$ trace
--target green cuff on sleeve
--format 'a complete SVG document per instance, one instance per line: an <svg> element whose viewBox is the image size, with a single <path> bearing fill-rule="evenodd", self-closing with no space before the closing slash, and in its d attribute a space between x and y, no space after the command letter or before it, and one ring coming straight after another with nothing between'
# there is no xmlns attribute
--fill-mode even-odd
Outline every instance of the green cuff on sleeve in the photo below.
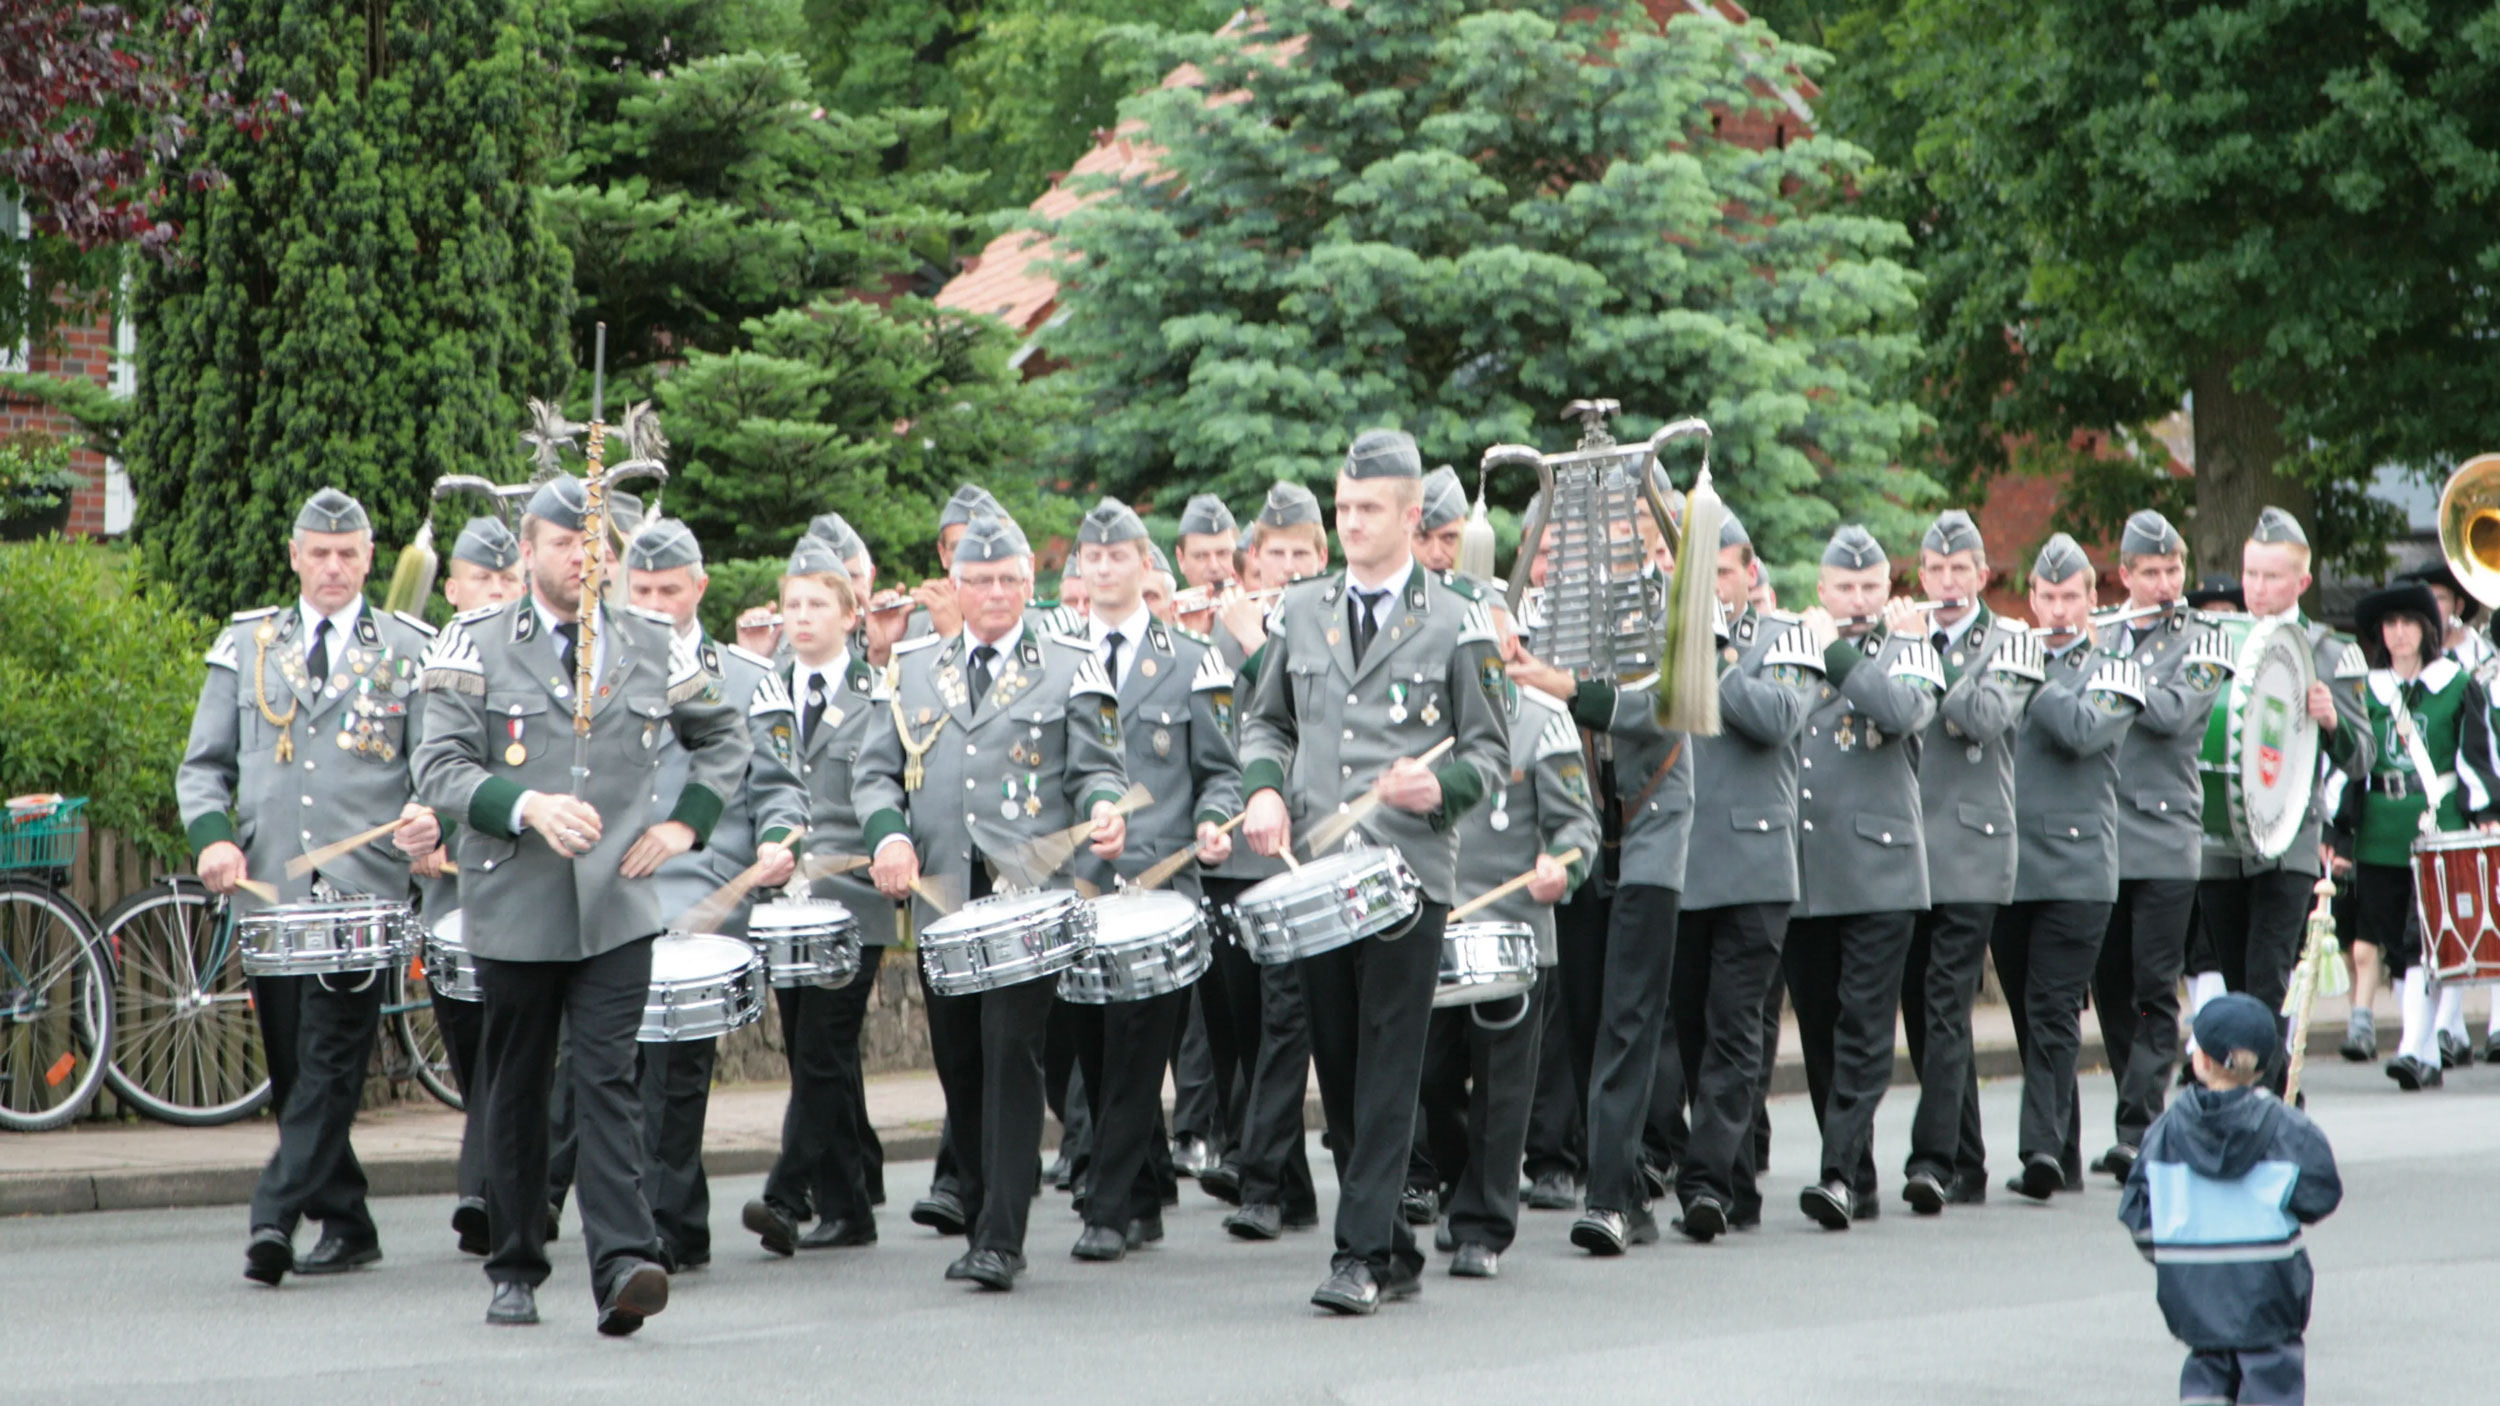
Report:
<svg viewBox="0 0 2500 1406"><path fill-rule="evenodd" d="M722 798L700 783L688 783L669 819L687 824L696 832L695 848L703 848L724 810Z"/></svg>
<svg viewBox="0 0 2500 1406"><path fill-rule="evenodd" d="M488 836L505 839L518 839L517 832L509 828L515 806L520 800L526 789L505 778L490 776L478 784L470 801L467 823Z"/></svg>
<svg viewBox="0 0 2500 1406"><path fill-rule="evenodd" d="M1586 856L1566 864L1567 886L1562 899L1567 900L1586 878L1588 871ZM1557 857L1574 847L1565 845L1548 845L1543 852Z"/></svg>
<svg viewBox="0 0 2500 1406"><path fill-rule="evenodd" d="M902 811L888 808L878 810L868 817L863 827L863 844L865 852L873 856L887 838L897 835L908 835L908 824Z"/></svg>
<svg viewBox="0 0 2500 1406"><path fill-rule="evenodd" d="M1445 762L1433 771L1441 786L1442 802L1430 819L1431 827L1436 831L1446 831L1483 798L1484 789L1481 775L1474 766L1464 762L1453 760Z"/></svg>
<svg viewBox="0 0 2500 1406"><path fill-rule="evenodd" d="M1116 805L1122 797L1118 791L1098 790L1085 796L1080 812L1080 817L1090 817L1095 805L1105 803Z"/></svg>
<svg viewBox="0 0 2500 1406"><path fill-rule="evenodd" d="M1243 792L1245 800L1262 790L1275 790L1281 797L1286 781L1285 773L1281 764L1271 759L1257 759L1248 763L1243 770Z"/></svg>
<svg viewBox="0 0 2500 1406"><path fill-rule="evenodd" d="M216 843L235 841L236 831L231 817L222 810L202 815L190 823L186 832L193 854L197 855Z"/></svg>
<svg viewBox="0 0 2500 1406"><path fill-rule="evenodd" d="M1824 650L1826 680L1836 687L1843 683L1846 676L1867 657L1857 643L1847 640L1836 640Z"/></svg>
<svg viewBox="0 0 2500 1406"><path fill-rule="evenodd" d="M1193 824L1212 824L1220 827L1233 817L1217 809L1206 809L1200 811L1194 819Z"/></svg>
<svg viewBox="0 0 2500 1406"><path fill-rule="evenodd" d="M1612 683L1597 681L1584 681L1579 684L1571 701L1571 714L1580 726L1597 731L1611 728L1618 693Z"/></svg>
<svg viewBox="0 0 2500 1406"><path fill-rule="evenodd" d="M456 820L437 812L438 823L440 830L439 844L447 849L453 845L459 826Z"/></svg>
<svg viewBox="0 0 2500 1406"><path fill-rule="evenodd" d="M761 833L759 843L774 843L790 845L795 849L792 838L796 832L790 826L775 826Z"/></svg>

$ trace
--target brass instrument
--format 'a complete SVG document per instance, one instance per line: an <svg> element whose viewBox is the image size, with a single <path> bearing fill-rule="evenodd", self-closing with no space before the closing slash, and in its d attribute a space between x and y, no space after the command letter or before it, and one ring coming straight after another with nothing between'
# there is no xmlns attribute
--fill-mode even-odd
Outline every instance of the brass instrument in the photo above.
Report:
<svg viewBox="0 0 2500 1406"><path fill-rule="evenodd" d="M2437 509L2438 535L2443 556L2465 591L2487 608L2500 609L2500 454L2482 454L2469 459L2452 474L2442 490Z"/></svg>

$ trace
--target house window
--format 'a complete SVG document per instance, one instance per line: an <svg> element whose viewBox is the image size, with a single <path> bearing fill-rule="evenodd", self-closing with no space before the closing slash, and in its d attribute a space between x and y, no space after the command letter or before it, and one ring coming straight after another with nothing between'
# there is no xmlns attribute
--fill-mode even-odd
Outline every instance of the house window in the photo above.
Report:
<svg viewBox="0 0 2500 1406"><path fill-rule="evenodd" d="M116 398L127 398L136 394L136 324L130 314L133 293L126 279L114 318L114 341L109 373L109 389ZM105 466L103 532L111 537L129 532L135 513L135 495L125 464L117 457L107 457Z"/></svg>
<svg viewBox="0 0 2500 1406"><path fill-rule="evenodd" d="M19 201L12 195L0 191L0 242L16 243L30 237L29 223ZM29 370L29 344L22 336L14 346L0 345L0 372L23 372ZM31 291L31 267L21 270L21 277Z"/></svg>

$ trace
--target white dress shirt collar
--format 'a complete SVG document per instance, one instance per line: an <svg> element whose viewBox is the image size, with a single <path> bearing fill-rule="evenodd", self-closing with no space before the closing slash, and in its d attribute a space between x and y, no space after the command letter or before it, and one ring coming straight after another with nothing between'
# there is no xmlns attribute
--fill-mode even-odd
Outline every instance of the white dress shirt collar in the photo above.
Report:
<svg viewBox="0 0 2500 1406"><path fill-rule="evenodd" d="M1090 617L1092 636L1099 657L1106 657L1108 636L1115 631L1120 634L1123 642L1118 661L1118 674L1111 681L1115 691L1123 687L1138 655L1139 646L1144 642L1152 615L1141 603L1127 620L1113 622L1097 613Z"/></svg>

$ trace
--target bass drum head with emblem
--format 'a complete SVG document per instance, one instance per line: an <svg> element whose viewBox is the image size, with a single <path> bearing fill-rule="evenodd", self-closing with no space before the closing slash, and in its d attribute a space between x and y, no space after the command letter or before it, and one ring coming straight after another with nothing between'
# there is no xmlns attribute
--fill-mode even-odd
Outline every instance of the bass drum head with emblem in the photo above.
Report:
<svg viewBox="0 0 2500 1406"><path fill-rule="evenodd" d="M2234 843L2243 853L2265 860L2277 859L2291 846L2307 819L2319 756L2318 726L2307 712L2307 691L2317 680L2309 641L2297 622L2278 620L2255 625L2240 650L2236 672L2225 700L2225 751L2222 770L2226 796L2225 810Z"/></svg>

